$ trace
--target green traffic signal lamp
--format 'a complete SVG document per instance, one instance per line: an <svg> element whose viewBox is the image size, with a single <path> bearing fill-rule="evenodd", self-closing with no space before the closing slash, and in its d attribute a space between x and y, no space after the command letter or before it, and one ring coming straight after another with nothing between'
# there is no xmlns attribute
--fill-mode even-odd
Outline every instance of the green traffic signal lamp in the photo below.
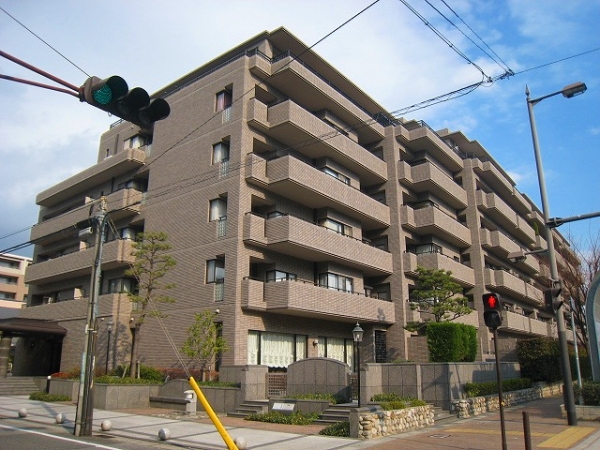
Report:
<svg viewBox="0 0 600 450"><path fill-rule="evenodd" d="M483 294L482 298L484 306L484 320L487 327L492 329L496 329L502 325L502 312L503 308L499 295L494 293L487 293Z"/></svg>

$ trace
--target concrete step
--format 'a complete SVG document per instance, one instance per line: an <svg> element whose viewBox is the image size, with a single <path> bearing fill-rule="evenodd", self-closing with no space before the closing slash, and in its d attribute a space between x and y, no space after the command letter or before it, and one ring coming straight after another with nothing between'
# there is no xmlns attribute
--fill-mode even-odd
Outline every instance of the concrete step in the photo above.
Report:
<svg viewBox="0 0 600 450"><path fill-rule="evenodd" d="M247 401L241 404L237 407L235 411L229 412L228 411L227 416L231 417L235 417L244 418L252 414L263 414L268 412L269 402L268 400L256 400L252 401Z"/></svg>
<svg viewBox="0 0 600 450"><path fill-rule="evenodd" d="M41 391L37 384L32 377L18 377L11 376L0 379L0 396L24 395L28 395L34 392Z"/></svg>

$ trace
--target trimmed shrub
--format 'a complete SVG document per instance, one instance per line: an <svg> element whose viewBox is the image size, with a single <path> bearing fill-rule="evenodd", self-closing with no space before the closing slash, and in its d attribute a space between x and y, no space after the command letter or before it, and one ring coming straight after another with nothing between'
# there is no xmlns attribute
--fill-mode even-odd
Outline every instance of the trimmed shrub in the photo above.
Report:
<svg viewBox="0 0 600 450"><path fill-rule="evenodd" d="M29 399L32 400L47 402L54 402L69 401L72 399L68 396L58 395L51 394L41 391L37 392L30 393Z"/></svg>
<svg viewBox="0 0 600 450"><path fill-rule="evenodd" d="M552 338L541 337L536 339L520 340L517 343L517 355L523 377L530 378L533 382L537 381L554 382L562 379L560 367L560 351L558 341Z"/></svg>
<svg viewBox="0 0 600 450"><path fill-rule="evenodd" d="M384 410L388 410L403 409L420 406L425 406L427 403L424 401L412 398L406 397L402 397L395 393L385 393L377 394L372 397L371 400L378 403Z"/></svg>
<svg viewBox="0 0 600 450"><path fill-rule="evenodd" d="M465 383L464 389L468 398L490 395L498 393L498 383L493 381L492 382L472 383ZM532 385L531 379L523 378L516 379L512 379L502 380L502 386L503 392L508 392L530 388Z"/></svg>
<svg viewBox="0 0 600 450"><path fill-rule="evenodd" d="M323 429L319 431L319 435L333 436L338 437L350 437L350 425L348 421L343 421L328 426Z"/></svg>
<svg viewBox="0 0 600 450"><path fill-rule="evenodd" d="M473 326L464 324L449 322L434 322L427 325L426 333L430 362L474 362L477 352L477 329Z"/></svg>
<svg viewBox="0 0 600 450"><path fill-rule="evenodd" d="M334 404L343 403L344 399L333 394L319 393L313 393L311 394L299 394L286 397L291 399L306 400L327 400L330 404Z"/></svg>
<svg viewBox="0 0 600 450"><path fill-rule="evenodd" d="M289 415L286 415L278 411L273 411L263 414L252 414L247 416L245 420L264 422L271 423L294 425L310 425L320 416L316 412L308 414L304 414L297 411Z"/></svg>
<svg viewBox="0 0 600 450"><path fill-rule="evenodd" d="M591 406L600 406L600 382L588 381L589 382L584 382L582 387L580 388L577 386L574 387L576 398L580 395L583 397L584 405Z"/></svg>

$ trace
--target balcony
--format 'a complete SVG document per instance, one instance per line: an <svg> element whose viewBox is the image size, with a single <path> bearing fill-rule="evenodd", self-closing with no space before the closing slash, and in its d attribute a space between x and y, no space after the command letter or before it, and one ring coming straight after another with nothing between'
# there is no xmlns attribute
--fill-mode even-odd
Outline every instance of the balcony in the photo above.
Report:
<svg viewBox="0 0 600 450"><path fill-rule="evenodd" d="M95 253L95 248L89 248L81 251L72 253L47 261L29 265L26 271L25 279L26 283L37 285L53 282L57 282L62 280L80 276L91 275L93 260ZM131 256L132 248L132 241L126 240L116 240L104 244L103 248L102 269L104 271L128 266L133 263L135 258Z"/></svg>
<svg viewBox="0 0 600 450"><path fill-rule="evenodd" d="M482 228L480 231L480 238L482 247L494 254L503 258L507 257L509 253L520 251L521 247L500 231L496 230L490 230ZM515 262L515 264L530 275L534 275L538 273L540 268L539 263L536 258L530 255L526 255L524 260Z"/></svg>
<svg viewBox="0 0 600 450"><path fill-rule="evenodd" d="M503 314L505 320L500 330L508 330L512 332L523 334L541 336L553 336L552 325L550 322L545 322L509 311L504 311Z"/></svg>
<svg viewBox="0 0 600 450"><path fill-rule="evenodd" d="M272 63L259 55L249 57L249 70L258 77L264 80L268 80L268 84L291 97L300 98L304 108L313 111L328 109L343 121L356 129L360 142L375 142L381 140L385 135L384 127L372 118L382 111L382 107L377 104L353 84L336 72L325 73L320 69L329 70L327 66L319 67L319 74L300 59L290 54L287 57L283 57ZM360 105L353 99L361 99Z"/></svg>
<svg viewBox="0 0 600 450"><path fill-rule="evenodd" d="M415 152L424 151L431 155L443 165L453 172L462 170L463 166L462 158L448 145L442 139L438 134L422 121L418 122L414 121L405 124L401 126L395 127L396 135L397 140L408 148Z"/></svg>
<svg viewBox="0 0 600 450"><path fill-rule="evenodd" d="M358 175L362 184L367 185L379 184L387 181L387 170L386 163L368 151L362 146L345 136L322 120L292 101L288 100L267 108L249 105L249 123L275 139L312 159L325 158L330 158ZM259 102L254 99L254 103Z"/></svg>
<svg viewBox="0 0 600 450"><path fill-rule="evenodd" d="M393 302L376 299L353 293L349 293L323 288L307 282L297 281L285 281L265 283L261 281L249 279L243 279L242 284L242 295L241 306L245 309L326 320L350 322L389 324L395 323L395 311Z"/></svg>
<svg viewBox="0 0 600 450"><path fill-rule="evenodd" d="M475 170L479 175L494 191L498 193L517 211L521 214L525 215L531 212L531 207L529 203L525 198L515 187L510 179L509 175L499 168L491 161L483 161L477 160Z"/></svg>
<svg viewBox="0 0 600 450"><path fill-rule="evenodd" d="M481 190L477 190L476 197L478 207L504 227L512 230L518 226L517 214L504 202L500 198L499 196L493 193L486 193Z"/></svg>
<svg viewBox="0 0 600 450"><path fill-rule="evenodd" d="M141 167L145 164L146 154L143 149L128 149L120 152L69 178L38 194L36 202L39 206L50 207L77 195L78 194L84 194L93 188L118 176Z"/></svg>
<svg viewBox="0 0 600 450"><path fill-rule="evenodd" d="M54 303L27 307L20 310L20 318L48 320L62 320L60 321L83 319L87 318L87 311L89 304L89 296L75 299L67 300ZM131 304L126 294L105 294L98 297L98 316L115 315L119 313L127 313L131 311Z"/></svg>
<svg viewBox="0 0 600 450"><path fill-rule="evenodd" d="M255 154L249 154L246 159L245 176L247 181L296 202L312 208L330 207L362 222L364 230L381 228L390 226L390 214L389 207L375 200L358 190L289 155L269 161L262 158Z"/></svg>
<svg viewBox="0 0 600 450"><path fill-rule="evenodd" d="M66 234L61 232L69 228L76 234L76 224L89 218L89 211L92 201L76 209L39 223L32 228L30 240L35 244L42 245L46 245L64 238ZM128 216L138 214L140 210L143 192L133 189L122 189L107 196L109 216L111 220L116 221Z"/></svg>
<svg viewBox="0 0 600 450"><path fill-rule="evenodd" d="M388 275L393 272L392 257L390 253L368 245L359 240L339 234L328 229L289 215L266 220L253 214L246 214L244 218L244 242L264 247L269 250L305 260L317 262L326 261L333 261L360 270L367 276Z"/></svg>
<svg viewBox="0 0 600 450"><path fill-rule="evenodd" d="M519 278L504 270L496 270L488 268L484 268L484 282L485 286L502 294L517 298L524 301L528 301L528 303L536 307L540 307L543 297L542 292L526 281Z"/></svg>
<svg viewBox="0 0 600 450"><path fill-rule="evenodd" d="M412 166L405 161L399 161L398 164L399 181L415 192L431 192L450 206L457 209L461 209L467 207L467 195L465 190L459 185L448 175L443 172L431 162L426 162L418 165Z"/></svg>
<svg viewBox="0 0 600 450"><path fill-rule="evenodd" d="M442 238L446 241L460 248L465 248L471 244L471 237L469 229L445 213L435 206L431 206L415 209L408 205L402 205L400 209L401 226L412 230L419 235L426 235L431 234Z"/></svg>
<svg viewBox="0 0 600 450"><path fill-rule="evenodd" d="M461 263L448 256L441 253L428 253L414 254L406 251L403 255L403 270L405 274L409 274L416 275L417 265L429 269L443 270L452 272L451 276L454 281L465 287L473 287L475 284L475 276L472 268Z"/></svg>

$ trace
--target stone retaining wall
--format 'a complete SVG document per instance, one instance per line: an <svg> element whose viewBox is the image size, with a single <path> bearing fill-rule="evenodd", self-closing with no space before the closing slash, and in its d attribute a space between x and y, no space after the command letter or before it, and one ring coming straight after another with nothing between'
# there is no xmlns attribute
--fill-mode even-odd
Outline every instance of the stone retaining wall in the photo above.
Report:
<svg viewBox="0 0 600 450"><path fill-rule="evenodd" d="M465 418L500 409L498 394L489 395L459 400L455 400L451 402L450 413L456 413L458 418ZM562 384L553 384L551 385L541 385L526 389L517 391L503 392L504 407L519 404L547 397L558 395L562 393Z"/></svg>
<svg viewBox="0 0 600 450"><path fill-rule="evenodd" d="M434 425L434 417L433 406L428 405L397 410L384 411L379 405L373 405L368 407L353 409L350 414L350 437L361 439L368 439L397 434L408 431Z"/></svg>

